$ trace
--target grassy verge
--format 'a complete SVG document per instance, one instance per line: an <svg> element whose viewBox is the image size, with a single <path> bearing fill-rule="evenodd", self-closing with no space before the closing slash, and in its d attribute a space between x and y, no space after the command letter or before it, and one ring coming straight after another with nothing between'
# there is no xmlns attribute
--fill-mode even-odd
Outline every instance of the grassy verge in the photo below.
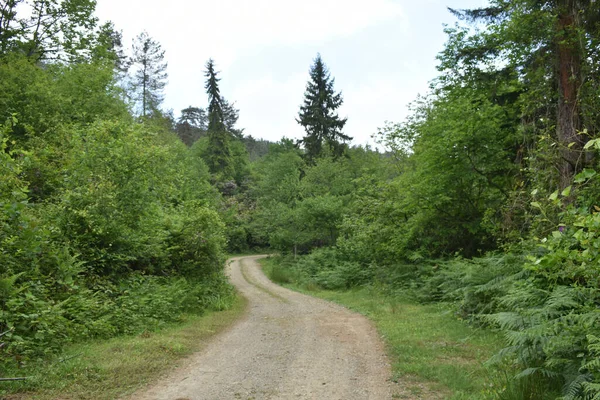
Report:
<svg viewBox="0 0 600 400"><path fill-rule="evenodd" d="M12 374L31 376L27 381L12 383L0 383L0 398L10 400L19 399L114 399L132 393L177 366L183 358L202 349L211 337L230 326L245 311L246 301L239 296L228 311L208 312L201 316L187 316L184 323L171 326L155 332L72 346L58 359L28 370L12 371ZM2 396L3 390L13 394Z"/></svg>
<svg viewBox="0 0 600 400"><path fill-rule="evenodd" d="M404 385L408 385L414 395L430 398L430 393L442 393L444 398L455 399L484 399L502 391L507 379L499 372L488 367L484 363L503 346L503 339L498 333L483 329L477 329L455 318L444 304L423 305L417 303L405 294L400 293L392 296L374 287L367 287L344 291L321 290L314 285L302 285L295 281L294 270L289 273L279 267L277 258L270 258L261 261L266 273L270 278L291 288L305 293L341 304L362 314L373 320L387 344L393 367L394 377Z"/></svg>

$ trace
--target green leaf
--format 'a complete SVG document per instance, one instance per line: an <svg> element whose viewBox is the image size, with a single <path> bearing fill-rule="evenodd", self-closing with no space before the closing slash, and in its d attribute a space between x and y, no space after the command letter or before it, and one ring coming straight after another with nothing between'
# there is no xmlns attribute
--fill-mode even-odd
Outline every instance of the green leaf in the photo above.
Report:
<svg viewBox="0 0 600 400"><path fill-rule="evenodd" d="M570 195L572 187L570 186L569 186L563 190L561 194L564 197L568 197Z"/></svg>
<svg viewBox="0 0 600 400"><path fill-rule="evenodd" d="M590 169L584 169L584 170L575 176L575 182L577 183L581 183L597 175L597 171Z"/></svg>
<svg viewBox="0 0 600 400"><path fill-rule="evenodd" d="M552 202L553 201L557 200L559 192L557 191L559 190L556 191L549 196L549 198Z"/></svg>
<svg viewBox="0 0 600 400"><path fill-rule="evenodd" d="M600 148L600 139L594 139L589 141L585 144L584 149L588 149L592 147L593 146L597 147L595 148Z"/></svg>

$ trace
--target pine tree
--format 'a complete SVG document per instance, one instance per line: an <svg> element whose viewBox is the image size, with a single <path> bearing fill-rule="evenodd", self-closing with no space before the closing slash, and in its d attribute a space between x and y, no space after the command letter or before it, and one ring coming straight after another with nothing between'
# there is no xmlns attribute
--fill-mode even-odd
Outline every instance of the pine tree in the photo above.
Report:
<svg viewBox="0 0 600 400"><path fill-rule="evenodd" d="M142 118L156 112L164 99L163 91L165 87L168 75L166 71L168 65L164 60L164 51L159 43L151 38L147 32L142 32L135 40L133 46L133 51L132 64L135 71L132 83L132 88L135 94L135 98L139 103Z"/></svg>
<svg viewBox="0 0 600 400"><path fill-rule="evenodd" d="M207 78L205 87L209 98L208 117L208 135L209 141L206 155L207 163L211 172L220 175L219 179L223 181L231 178L234 174L230 141L230 135L227 131L224 121L223 101L218 84L220 80L217 76L218 72L215 69L214 61L211 58L206 65L205 77Z"/></svg>
<svg viewBox="0 0 600 400"><path fill-rule="evenodd" d="M186 108L181 111L181 115L176 124L175 129L176 133L185 144L189 146L193 145L198 139L205 135L206 135L208 118L205 110L201 108L189 106L191 107Z"/></svg>
<svg viewBox="0 0 600 400"><path fill-rule="evenodd" d="M310 70L310 80L307 84L305 94L304 102L300 109L298 123L306 129L306 136L300 141L304 146L308 160L312 161L322 155L324 142L328 147L332 155L337 158L343 154L345 147L344 142L353 139L341 132L347 121L346 117L341 120L335 111L342 105L343 101L341 93L335 93L334 88L335 79L331 78L330 74L320 55L318 54Z"/></svg>

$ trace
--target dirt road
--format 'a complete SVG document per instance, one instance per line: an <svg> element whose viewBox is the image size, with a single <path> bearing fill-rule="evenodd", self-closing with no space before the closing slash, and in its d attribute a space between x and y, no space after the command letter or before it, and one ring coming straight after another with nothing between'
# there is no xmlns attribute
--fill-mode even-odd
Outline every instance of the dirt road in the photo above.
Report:
<svg viewBox="0 0 600 400"><path fill-rule="evenodd" d="M249 310L246 316L228 331L218 337L203 351L193 357L181 368L149 390L131 398L137 400L160 400L292 399L339 400L366 399L391 399L390 368L377 333L370 322L363 317L339 306L294 292L273 284L265 277L256 261L259 256L234 258L227 267L232 282L249 301Z"/></svg>

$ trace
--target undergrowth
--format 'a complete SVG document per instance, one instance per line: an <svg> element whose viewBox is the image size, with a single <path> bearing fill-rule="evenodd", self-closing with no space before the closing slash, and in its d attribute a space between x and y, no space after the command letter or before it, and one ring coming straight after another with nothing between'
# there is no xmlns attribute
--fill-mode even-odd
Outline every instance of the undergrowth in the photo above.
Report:
<svg viewBox="0 0 600 400"><path fill-rule="evenodd" d="M571 344L563 356L573 354L583 330L570 329L543 328L540 317L525 318L506 310L515 304L509 301L529 289L524 285L529 275L522 270L527 257L519 254L493 255L477 259L430 260L410 268L410 264L390 266L386 275L382 268L364 265L360 280L352 281L344 278L352 263L335 262L343 257L334 249L321 249L295 260L291 257L275 257L265 262L265 269L270 278L277 282L348 305L374 319L392 348L401 348L393 353L398 362L395 367L398 374L415 374L423 379L441 383L453 391L453 398L472 398L514 400L520 399L541 400L578 398L568 396L570 372L563 367L572 362L562 357L562 367L554 361L548 361L549 350L561 351L560 343ZM453 374L464 373L463 359L454 359L458 364L448 368L445 358L446 348L431 350L430 356L424 357L423 344L435 337L444 342L457 332L463 332L466 343L471 343L472 336L479 338L483 350L470 358L470 363L477 364L477 384L470 375L469 382L461 383L461 379ZM561 315L573 315L573 304L568 299L570 295L557 293L546 298L537 309L555 305L554 314L543 314L565 320ZM590 394L596 388L589 378L580 383ZM521 310L526 310L525 301L533 301L534 291L520 303ZM586 356L586 370L593 370L595 363ZM330 254L336 255L321 267L321 263ZM544 342L536 339L536 332L546 338ZM518 357L522 354L531 354L533 358ZM550 335L551 329L556 329L554 337ZM416 354L412 360L407 354ZM554 347L542 347L555 343ZM581 346L578 355L585 350Z"/></svg>
<svg viewBox="0 0 600 400"><path fill-rule="evenodd" d="M102 339L92 340L66 346L60 354L46 358L19 368L12 368L3 372L12 376L29 376L28 380L17 382L4 382L0 390L0 399L32 399L47 400L61 398L88 400L109 400L128 395L154 381L161 375L173 369L185 357L202 349L210 337L223 330L236 320L246 307L246 301L240 297L232 297L227 300L228 310L218 312L208 311L202 315L185 313L177 314L178 321L174 323L162 323L160 329L152 330L143 330L133 335L125 335L106 340ZM225 304L217 302L214 304L218 308Z"/></svg>

